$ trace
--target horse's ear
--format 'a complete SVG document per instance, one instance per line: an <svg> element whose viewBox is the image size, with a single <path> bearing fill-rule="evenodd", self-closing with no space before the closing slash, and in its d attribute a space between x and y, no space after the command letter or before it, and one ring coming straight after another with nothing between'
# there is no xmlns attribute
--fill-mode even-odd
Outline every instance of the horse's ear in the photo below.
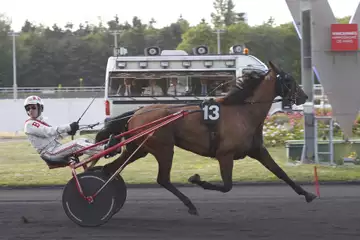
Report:
<svg viewBox="0 0 360 240"><path fill-rule="evenodd" d="M281 72L280 71L278 67L273 63L271 61L267 62L269 63L271 69L272 69L277 73Z"/></svg>

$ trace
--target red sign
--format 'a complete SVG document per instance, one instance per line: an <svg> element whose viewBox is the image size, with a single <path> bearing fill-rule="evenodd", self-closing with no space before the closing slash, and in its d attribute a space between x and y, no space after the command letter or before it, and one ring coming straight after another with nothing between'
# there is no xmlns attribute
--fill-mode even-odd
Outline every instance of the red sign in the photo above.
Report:
<svg viewBox="0 0 360 240"><path fill-rule="evenodd" d="M357 51L358 49L358 25L356 24L332 24L331 27L331 50L334 51Z"/></svg>

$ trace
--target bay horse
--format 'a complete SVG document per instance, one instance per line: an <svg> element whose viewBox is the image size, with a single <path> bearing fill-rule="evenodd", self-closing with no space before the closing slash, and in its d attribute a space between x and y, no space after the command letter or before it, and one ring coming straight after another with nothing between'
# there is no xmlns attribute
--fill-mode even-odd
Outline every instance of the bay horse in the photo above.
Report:
<svg viewBox="0 0 360 240"><path fill-rule="evenodd" d="M203 112L192 113L169 124L157 130L131 158L126 165L140 158L144 157L149 153L155 157L158 163L158 170L157 183L172 193L187 206L190 214L197 215L198 211L191 201L171 183L170 176L175 146L202 156L218 159L223 185L216 185L201 179L200 175L196 174L190 177L187 181L208 190L214 190L226 193L232 189L232 181L233 161L245 158L247 156L257 160L280 179L287 183L297 194L305 197L306 202L312 202L317 196L306 191L296 183L279 167L263 144L263 124L273 102L277 96L290 100L296 105L305 104L307 96L291 75L281 70L270 61L269 63L270 69L266 72L260 72L255 70L243 71L242 81L225 96L214 100L220 107L219 117L214 128L217 140L215 145L210 133L211 128L203 122ZM108 138L110 134L116 134L129 130L174 113L182 109L193 110L200 109L198 105L179 106L168 104L153 104L137 110L131 111L114 118L97 134L95 142ZM125 147L119 157L112 162L103 166L103 171L108 174L114 173L128 158L144 139L145 137L132 142Z"/></svg>

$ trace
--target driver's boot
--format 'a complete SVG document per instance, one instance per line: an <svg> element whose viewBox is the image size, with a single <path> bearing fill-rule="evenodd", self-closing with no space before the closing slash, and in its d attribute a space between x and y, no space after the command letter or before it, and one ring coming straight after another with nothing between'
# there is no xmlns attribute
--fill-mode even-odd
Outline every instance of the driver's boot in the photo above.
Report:
<svg viewBox="0 0 360 240"><path fill-rule="evenodd" d="M115 135L111 134L107 143L104 148L104 150L105 150L114 146L118 144L119 143L121 142L119 141L115 138ZM121 147L119 147L119 148L111 152L106 155L106 158L115 156L116 154L121 153Z"/></svg>

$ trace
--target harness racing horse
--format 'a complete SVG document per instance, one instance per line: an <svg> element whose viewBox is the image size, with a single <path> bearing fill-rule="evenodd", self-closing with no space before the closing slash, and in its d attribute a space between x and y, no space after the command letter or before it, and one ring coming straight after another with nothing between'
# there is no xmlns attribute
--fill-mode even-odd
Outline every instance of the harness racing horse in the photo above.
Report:
<svg viewBox="0 0 360 240"><path fill-rule="evenodd" d="M245 158L247 156L257 160L280 179L284 181L299 195L303 195L308 203L314 200L317 196L306 191L296 183L279 167L263 144L263 124L275 97L280 96L297 105L305 103L307 96L295 81L292 76L281 70L271 62L269 62L270 67L267 72L260 72L255 70L243 71L242 81L228 93L225 97L217 98L212 102L205 102L203 106L207 106L202 112L198 105L179 106L167 104L157 104L146 106L138 110L126 113L113 119L96 135L96 142L108 138L110 134L118 134L182 110L200 110L177 120L155 131L125 165L145 156L149 153L155 157L158 163L158 171L157 182L176 196L187 206L190 214L198 215L197 209L190 200L171 183L170 176L175 146L202 156L218 159L223 185L216 185L203 180L198 174L190 177L188 181L205 189L223 192L229 192L232 188L232 181L233 161ZM103 167L103 171L108 174L114 173L131 155L145 137L143 137L127 145L118 158ZM215 120L209 123L203 120L205 115ZM121 118L127 115L129 120ZM209 111L211 106L213 111Z"/></svg>

